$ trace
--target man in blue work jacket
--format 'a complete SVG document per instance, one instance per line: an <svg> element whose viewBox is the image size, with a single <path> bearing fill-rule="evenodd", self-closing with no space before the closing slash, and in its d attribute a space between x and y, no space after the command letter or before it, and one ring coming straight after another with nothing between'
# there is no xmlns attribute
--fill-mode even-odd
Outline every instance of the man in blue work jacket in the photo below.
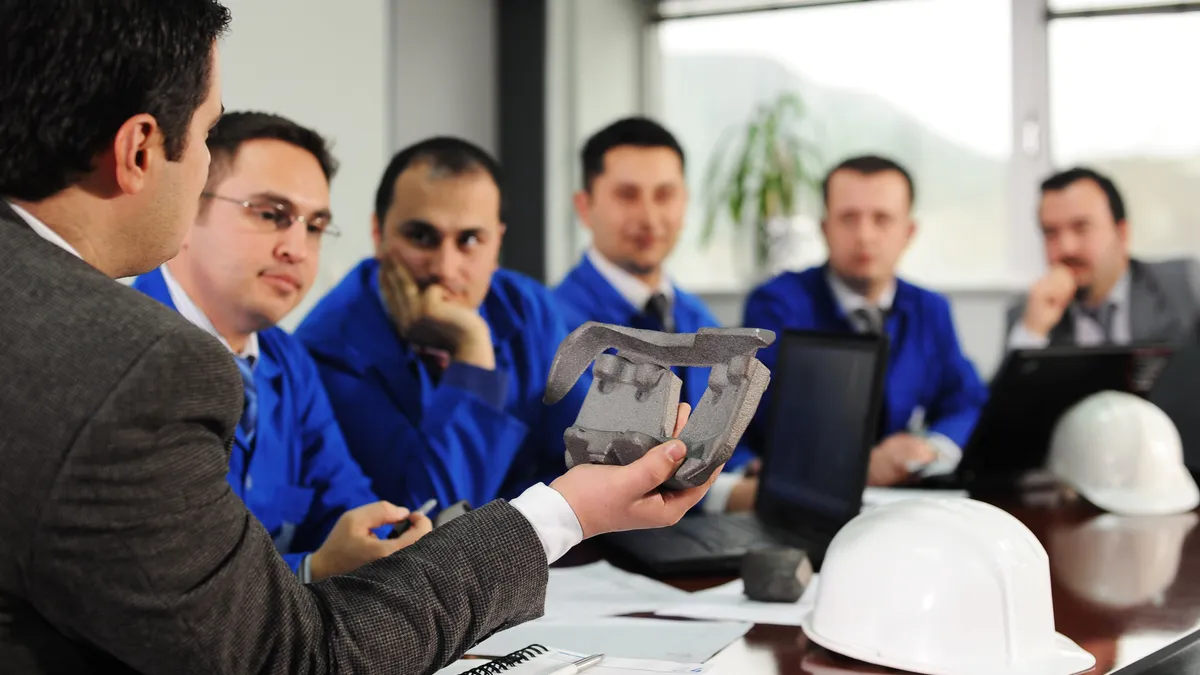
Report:
<svg viewBox="0 0 1200 675"><path fill-rule="evenodd" d="M880 486L896 485L914 478L950 473L956 467L987 396L986 387L960 348L948 301L943 296L897 278L897 263L917 230L910 213L915 194L910 174L893 160L875 156L861 156L845 160L829 172L823 183L825 214L821 227L829 253L826 264L799 272L783 273L753 291L745 302L744 326L770 329L779 333L786 329L810 329L832 332L886 332L890 344L879 442L870 455L868 484ZM759 441L773 386L768 388L752 426L751 438ZM779 342L758 354L768 368L776 362Z"/></svg>
<svg viewBox="0 0 1200 675"><path fill-rule="evenodd" d="M686 333L720 325L701 299L678 288L668 278L663 264L674 249L683 226L687 200L684 150L671 132L655 121L642 117L622 118L593 134L581 151L583 186L574 196L576 214L592 236L592 246L554 290L571 330L588 321L659 331ZM741 444L700 506L708 513L748 508L753 495L739 473L754 457L746 446ZM695 408L707 388L710 368L676 367L673 371L683 380L681 399Z"/></svg>
<svg viewBox="0 0 1200 675"><path fill-rule="evenodd" d="M365 476L349 454L312 360L299 342L275 325L305 296L316 275L321 243L338 232L331 222L329 184L337 168L323 137L286 119L262 113L225 113L206 141L212 158L196 224L190 229L176 258L135 280L134 287L169 306L223 343L232 353L243 374L246 402L230 456L229 484L270 533L283 557L302 579L312 580L347 572L415 541L430 529L429 518L377 500ZM408 532L396 539L384 539L391 524L407 518L413 523Z"/></svg>
<svg viewBox="0 0 1200 675"><path fill-rule="evenodd" d="M398 503L419 503L434 497L444 506L463 499L475 507L498 497L514 497L531 484L565 471L564 430L574 423L591 380L586 374L567 397L551 407L542 403L550 365L568 329L548 291L534 279L497 267L504 231L498 165L485 151L459 138L434 137L404 149L391 160L378 186L372 225L376 255L361 262L314 307L295 333L315 359L350 449L380 496Z"/></svg>

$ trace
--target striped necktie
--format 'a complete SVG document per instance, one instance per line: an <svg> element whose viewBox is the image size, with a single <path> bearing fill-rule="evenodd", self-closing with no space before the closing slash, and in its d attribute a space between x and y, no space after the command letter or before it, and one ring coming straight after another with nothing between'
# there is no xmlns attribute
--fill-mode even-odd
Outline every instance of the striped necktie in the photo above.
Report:
<svg viewBox="0 0 1200 675"><path fill-rule="evenodd" d="M248 446L253 447L258 412L257 407L257 394L253 375L254 357L248 357L234 356L242 377L244 393L244 410L238 426L247 442Z"/></svg>
<svg viewBox="0 0 1200 675"><path fill-rule="evenodd" d="M876 335L882 334L884 322L884 311L877 307L865 307L853 310L852 315L857 324L856 328L861 332Z"/></svg>

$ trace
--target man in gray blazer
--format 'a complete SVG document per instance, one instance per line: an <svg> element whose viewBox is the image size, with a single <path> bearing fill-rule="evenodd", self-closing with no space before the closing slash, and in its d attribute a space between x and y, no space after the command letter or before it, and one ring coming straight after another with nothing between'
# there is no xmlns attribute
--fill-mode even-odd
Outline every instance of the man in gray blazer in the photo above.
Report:
<svg viewBox="0 0 1200 675"><path fill-rule="evenodd" d="M1046 346L1145 343L1173 343L1195 339L1200 318L1200 263L1191 258L1152 262L1132 259L1129 253L1129 229L1123 199L1110 179L1091 169L1075 168L1051 176L1043 182L1039 216L1050 270L1026 295L1018 299L1007 309L1007 348L1040 348Z"/></svg>
<svg viewBox="0 0 1200 675"><path fill-rule="evenodd" d="M204 137L222 111L216 41L230 20L226 9L212 0L107 0L101 2L11 0L3 5L0 39L6 46L0 82L0 420L0 671L27 674L431 673L495 631L541 615L549 563L583 538L604 532L672 524L702 497L708 486L667 494L656 489L680 466L685 450L679 440L666 443L628 467L581 466L508 502L495 501L434 531L412 546L349 573L310 584L301 584L226 481L230 444L242 407L241 377L233 360L220 342L156 301L113 280L152 270L175 254L197 210L209 163ZM368 539L376 522L395 513L349 511L335 529L341 536Z"/></svg>

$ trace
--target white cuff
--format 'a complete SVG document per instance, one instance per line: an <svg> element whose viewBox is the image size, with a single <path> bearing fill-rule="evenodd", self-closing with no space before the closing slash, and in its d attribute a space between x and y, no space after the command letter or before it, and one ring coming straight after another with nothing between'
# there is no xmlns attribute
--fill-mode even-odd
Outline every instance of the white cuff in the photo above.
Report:
<svg viewBox="0 0 1200 675"><path fill-rule="evenodd" d="M561 493L542 483L537 483L526 490L519 496L511 500L510 504L529 520L540 540L547 557L548 564L554 563L573 547L583 540L582 528L575 513Z"/></svg>
<svg viewBox="0 0 1200 675"><path fill-rule="evenodd" d="M916 473L923 477L927 477L950 474L957 468L962 456L962 449L953 441L940 433L932 433L925 437L933 448L937 456L935 460L926 465Z"/></svg>
<svg viewBox="0 0 1200 675"><path fill-rule="evenodd" d="M1037 349L1044 348L1049 345L1049 336L1038 335L1026 328L1022 321L1018 321L1014 326L1009 336L1008 345L1009 349Z"/></svg>
<svg viewBox="0 0 1200 675"><path fill-rule="evenodd" d="M734 488L742 478L742 472L722 472L714 482L705 496L701 506L703 513L722 513L726 511L729 499Z"/></svg>

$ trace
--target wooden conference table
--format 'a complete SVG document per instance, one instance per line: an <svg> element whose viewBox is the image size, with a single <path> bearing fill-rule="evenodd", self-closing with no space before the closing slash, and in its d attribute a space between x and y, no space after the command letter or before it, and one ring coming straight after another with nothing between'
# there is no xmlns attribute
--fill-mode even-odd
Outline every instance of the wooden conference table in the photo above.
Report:
<svg viewBox="0 0 1200 675"><path fill-rule="evenodd" d="M1056 629L1096 656L1097 666L1088 675L1108 673L1153 652L1200 627L1200 517L1195 512L1175 516L1134 518L1105 514L1091 506L1050 492L990 501L1018 518L1039 538L1050 557ZM855 675L899 672L843 658L809 642L799 627L756 625L741 639L712 659L722 673L765 675ZM560 564L575 565L606 558L613 564L635 572L619 558L606 555L603 544L588 542L571 552ZM684 590L695 591L725 583L731 578L662 579Z"/></svg>

